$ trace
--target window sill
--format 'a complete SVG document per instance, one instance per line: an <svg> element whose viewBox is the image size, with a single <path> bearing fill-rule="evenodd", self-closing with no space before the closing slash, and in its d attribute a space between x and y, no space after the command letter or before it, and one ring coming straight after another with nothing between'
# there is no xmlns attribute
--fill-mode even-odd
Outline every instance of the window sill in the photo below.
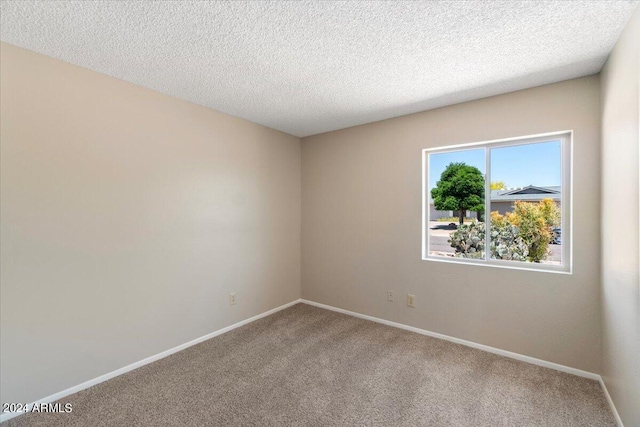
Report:
<svg viewBox="0 0 640 427"><path fill-rule="evenodd" d="M573 274L572 269L565 266L523 262L522 265L513 265L514 261L507 261L493 260L489 261L485 260L477 260L461 258L433 256L422 257L422 260L446 263L498 268L503 269L507 269L538 272L571 275Z"/></svg>

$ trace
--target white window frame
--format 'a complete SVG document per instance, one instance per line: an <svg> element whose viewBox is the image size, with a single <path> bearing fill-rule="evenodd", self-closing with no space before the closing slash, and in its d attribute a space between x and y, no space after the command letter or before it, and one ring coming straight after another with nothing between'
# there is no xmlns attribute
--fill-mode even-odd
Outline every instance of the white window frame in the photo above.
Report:
<svg viewBox="0 0 640 427"><path fill-rule="evenodd" d="M549 133L470 143L423 149L422 154L422 260L523 270L568 274L572 274L573 256L573 231L572 227L573 209L573 130ZM491 179L491 149L555 141L559 140L561 148L561 221L562 237L561 254L562 264L558 265L504 260L490 259L490 221L486 220L490 217L491 191L490 187ZM433 154L468 150L471 149L484 149L485 157L485 259L477 259L448 257L429 254L429 217L430 213L429 200L429 155Z"/></svg>

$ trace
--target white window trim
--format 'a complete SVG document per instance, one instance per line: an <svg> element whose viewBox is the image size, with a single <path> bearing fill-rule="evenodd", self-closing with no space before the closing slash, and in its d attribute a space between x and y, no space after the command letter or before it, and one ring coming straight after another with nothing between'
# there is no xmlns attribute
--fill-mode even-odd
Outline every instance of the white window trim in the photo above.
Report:
<svg viewBox="0 0 640 427"><path fill-rule="evenodd" d="M523 270L567 274L572 274L573 260L573 130L548 133L509 138L423 149L422 154L422 259L429 261ZM490 235L488 231L491 222L486 220L490 215L490 197L486 196L490 194L490 158L491 148L496 148L545 142L552 140L560 140L561 150L562 178L561 211L562 247L561 251L562 265L556 265L489 259ZM486 180L485 185L485 251L486 259L474 259L437 256L429 254L429 190L428 185L429 155L441 152L463 151L475 148L484 148L486 165L485 172Z"/></svg>

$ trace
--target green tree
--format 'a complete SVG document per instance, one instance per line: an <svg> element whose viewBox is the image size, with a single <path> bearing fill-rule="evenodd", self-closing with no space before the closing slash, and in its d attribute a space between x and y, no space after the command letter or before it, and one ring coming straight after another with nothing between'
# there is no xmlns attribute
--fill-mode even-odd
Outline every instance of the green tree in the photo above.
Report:
<svg viewBox="0 0 640 427"><path fill-rule="evenodd" d="M484 212L484 193L485 183L484 178L481 172L478 168L462 163L450 163L441 175L440 180L436 182L436 187L431 190L431 194L436 210L449 210L459 212L459 223L463 224L466 210L482 213Z"/></svg>
<svg viewBox="0 0 640 427"><path fill-rule="evenodd" d="M492 181L490 184L490 189L493 190L504 190L506 189L506 185L505 182L501 181Z"/></svg>

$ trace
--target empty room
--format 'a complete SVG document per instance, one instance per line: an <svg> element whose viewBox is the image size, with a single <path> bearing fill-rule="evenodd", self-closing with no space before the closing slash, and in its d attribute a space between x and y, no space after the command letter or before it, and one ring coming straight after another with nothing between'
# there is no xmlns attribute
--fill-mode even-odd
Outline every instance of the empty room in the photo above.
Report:
<svg viewBox="0 0 640 427"><path fill-rule="evenodd" d="M640 427L640 1L277 1L92 1L0 1L0 424L8 426L465 426Z"/></svg>

